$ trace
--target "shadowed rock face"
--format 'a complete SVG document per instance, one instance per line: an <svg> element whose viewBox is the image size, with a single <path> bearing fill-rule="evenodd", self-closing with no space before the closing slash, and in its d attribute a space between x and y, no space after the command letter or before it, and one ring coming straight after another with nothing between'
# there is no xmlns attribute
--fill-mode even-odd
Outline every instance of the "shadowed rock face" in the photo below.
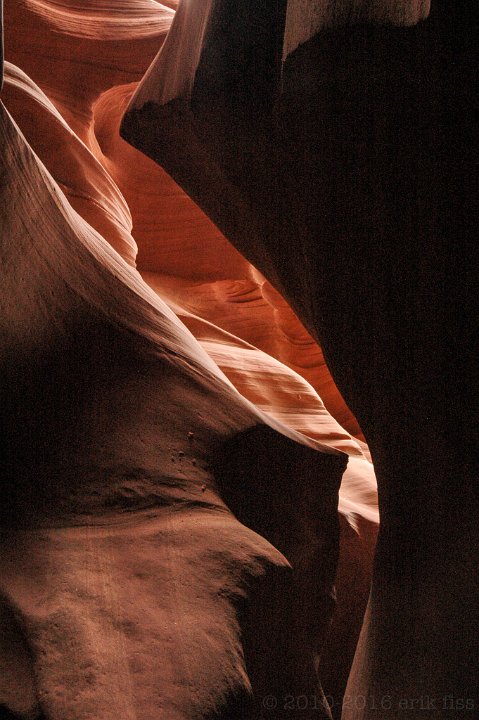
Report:
<svg viewBox="0 0 479 720"><path fill-rule="evenodd" d="M2 105L1 111L2 161L2 261L9 271L2 284L1 425L4 448L1 463L1 585L2 659L7 671L0 676L0 702L19 717L74 718L155 717L255 717L254 705L278 678L263 675L267 663L280 667L284 683L300 692L321 695L314 666L329 619L338 548L337 493L347 458L304 437L263 414L238 393L178 319L106 242L75 212ZM258 488L253 514L246 509L253 488ZM295 571L273 542L278 542L296 563ZM256 618L264 619L256 633Z"/></svg>
<svg viewBox="0 0 479 720"><path fill-rule="evenodd" d="M58 3L16 2L9 4L6 20L7 57L21 68L7 82L4 98L33 148L55 177L73 205L129 263L135 264L182 318L202 342L195 314L207 322L202 324L201 335L208 342L213 331L208 322L275 358L310 382L330 412L348 432L364 440L357 422L336 389L319 348L284 300L252 265L244 259L200 210L160 167L125 143L118 135L119 121L139 79L162 41L173 13L161 4L137 0L134 4L101 5L102 13L91 13L88 6L74 4L72 13L68 0L60 7ZM63 121L51 114L52 100ZM218 346L233 342L226 334ZM117 28L118 39L112 40L113 29ZM275 384L285 386L284 371L283 378ZM38 87L48 96L42 100ZM110 12L108 25L103 18ZM308 432L316 432L311 424Z"/></svg>
<svg viewBox="0 0 479 720"><path fill-rule="evenodd" d="M313 336L320 341L335 380L366 435L379 479L382 520L370 605L346 694L343 720L364 718L449 717L457 700L462 717L474 718L478 704L479 579L477 574L478 502L474 455L477 444L477 339L474 307L477 290L477 50L478 8L472 4L437 1L428 19L412 27L357 25L322 30L286 59L269 105L261 96L261 83L245 84L251 64L227 77L209 61L217 27L227 27L226 8L219 3L212 11L192 93L160 107L154 94L147 99L141 85L123 122L123 135L167 169L231 240L285 296ZM158 62L158 86L168 64ZM154 66L148 74L148 88L154 87Z"/></svg>
<svg viewBox="0 0 479 720"><path fill-rule="evenodd" d="M364 444L350 436L327 411L315 387L340 420L359 435L358 425L337 392L318 347L281 296L230 244L163 171L118 136L121 113L168 26L175 3L134 2L97 4L24 0L8 5L6 54L29 73L7 62L3 99L1 114L1 260L5 271L0 288L0 423L4 448L0 463L3 482L0 501L0 716L27 718L152 718L272 717L262 699L274 694L282 717L329 717L317 677L319 655L336 704L346 681L366 599L377 520L374 473ZM338 604L331 640L324 642L334 603L334 578L339 555ZM294 691L294 697L309 696L307 711L281 699Z"/></svg>

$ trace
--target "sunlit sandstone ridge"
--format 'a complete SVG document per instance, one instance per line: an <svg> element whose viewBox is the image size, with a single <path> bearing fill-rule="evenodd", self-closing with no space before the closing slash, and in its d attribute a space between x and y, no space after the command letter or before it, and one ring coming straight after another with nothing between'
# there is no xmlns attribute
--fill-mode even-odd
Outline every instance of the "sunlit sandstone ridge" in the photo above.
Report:
<svg viewBox="0 0 479 720"><path fill-rule="evenodd" d="M477 294L477 112L479 7L475 3L434 0L430 6L410 2L328 3L338 10L321 22L323 2L297 4L284 1L273 4L211 2L204 5L204 15L198 18L189 2L176 17L168 39L134 95L122 126L122 135L165 168L289 303L321 346L339 388L358 419L372 453L379 482L381 523L370 603L346 693L343 720L365 720L410 717L446 718L459 709L462 717L476 718L478 705L479 585L477 554L479 526L476 470L472 459L477 451L477 343L475 302ZM185 35L198 38L195 68L173 53ZM184 68L185 76L169 76L170 64ZM285 53L285 39L293 12L296 24L288 40ZM432 703L420 706L416 699L428 697Z"/></svg>
<svg viewBox="0 0 479 720"><path fill-rule="evenodd" d="M175 301L179 302L180 283L184 286L183 302L194 312L192 291L198 296L199 314L207 313L207 319L222 326L224 316L239 317L230 311L235 294L226 289L234 287L241 297L241 316L238 322L229 321L225 329L271 354L300 374L315 388L330 411L349 432L363 439L357 423L336 389L319 348L281 298L271 291L257 271L235 251L218 230L165 173L152 162L130 148L118 135L117 129L123 110L135 88L131 81L140 79L162 43L172 18L174 3L138 2L121 5L76 4L71 18L68 4L16 0L9 4L6 20L7 58L21 68L48 96L69 126L113 177L127 201L135 228L134 237L139 246L137 265L140 270L177 278ZM100 222L112 224L113 217L122 214L121 226L108 234L108 241L132 263L135 253L128 250L131 219L125 216L124 201L120 200L116 209L110 204L110 213ZM93 188L77 191L72 188L76 203L87 202L91 206L87 220L103 232L92 220L97 202ZM200 299L205 294L215 294L215 304L206 304ZM37 139L47 147L45 130ZM105 26L103 18L110 11L111 22ZM248 288L252 290L250 302L246 302ZM111 36L114 28L119 32L116 40ZM78 21L82 15L87 19L82 26ZM30 113L30 124L35 125L35 117ZM57 153L56 163L61 164L61 153ZM53 143L49 154L55 154ZM216 281L228 281L221 286Z"/></svg>
<svg viewBox="0 0 479 720"><path fill-rule="evenodd" d="M265 678L260 661L281 666L282 682L300 692L317 692L314 659L329 619L338 544L337 494L346 456L306 438L258 410L236 391L184 326L139 277L73 209L2 107L2 184L7 212L2 216L2 261L10 268L2 288L2 433L5 443L1 474L9 480L2 493L1 516L2 528L1 583L3 636L0 693L2 704L21 717L73 718L156 717L160 709L170 717L210 716L215 710L227 718L252 706L255 693L278 692L278 676Z"/></svg>
<svg viewBox="0 0 479 720"><path fill-rule="evenodd" d="M2 431L8 448L2 459L2 474L10 480L2 498L2 567L0 705L19 716L55 718L164 717L256 717L266 694L307 693L314 698L313 716L328 716L315 672L319 653L321 674L337 703L343 689L364 608L377 520L374 473L365 446L342 429L326 410L310 379L342 420L357 432L357 427L331 380L319 350L280 295L226 240L162 170L118 137L118 124L133 87L163 39L173 13L155 2L100 7L20 2L9 5L7 16L7 57L23 67L7 64L3 99L16 121L2 108L2 263L8 270L2 283ZM333 606L332 595L338 554L338 607L329 641L323 642ZM337 449L350 456L340 492L342 542L338 547L337 494L346 459ZM136 261L149 287L134 268Z"/></svg>

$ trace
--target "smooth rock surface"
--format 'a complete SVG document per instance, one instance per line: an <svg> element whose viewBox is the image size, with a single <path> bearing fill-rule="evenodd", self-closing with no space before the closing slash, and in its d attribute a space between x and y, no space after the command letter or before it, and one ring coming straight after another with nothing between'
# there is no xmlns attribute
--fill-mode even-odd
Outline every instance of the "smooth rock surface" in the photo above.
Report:
<svg viewBox="0 0 479 720"><path fill-rule="evenodd" d="M474 718L479 703L476 653L479 637L478 504L475 466L478 403L476 310L477 280L477 66L478 5L436 0L429 18L413 27L392 28L364 24L324 30L297 49L282 66L282 80L272 95L263 94L262 79L252 82L251 55L240 56L234 77L219 68L217 84L211 56L217 39L206 36L192 95L158 107L154 94L141 108L134 98L123 124L123 135L164 167L291 305L312 335L320 342L337 385L359 421L372 452L380 488L381 526L370 605L344 704L343 720L397 719L412 711L417 717L447 718L452 710L444 698L457 698L462 718ZM220 9L226 16L211 20L210 27L226 27L228 10ZM432 707L421 707L418 698L432 698Z"/></svg>

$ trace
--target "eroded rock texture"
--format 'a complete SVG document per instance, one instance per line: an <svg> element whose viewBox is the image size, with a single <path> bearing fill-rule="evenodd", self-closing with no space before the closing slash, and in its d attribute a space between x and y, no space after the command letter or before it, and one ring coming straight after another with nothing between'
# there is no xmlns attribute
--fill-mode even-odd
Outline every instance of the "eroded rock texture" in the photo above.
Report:
<svg viewBox="0 0 479 720"><path fill-rule="evenodd" d="M245 712L254 682L266 691L268 679L245 672L240 633L250 594L258 605L275 602L273 590L265 596L255 587L260 577L279 571L284 597L268 617L274 625L287 622L292 631L284 637L294 651L291 660L278 643L266 653L269 661L282 662L286 677L304 691L314 692L313 652L329 614L337 550L337 493L345 460L284 427L277 440L269 426L277 427L236 392L185 328L143 282L75 211L24 141L7 112L2 109L2 141L6 214L2 224L2 258L9 271L3 283L2 318L3 476L8 479L2 498L2 596L6 612L13 614L31 654L32 681L18 673L0 681L1 700L18 713L33 712L33 696L47 717L113 717L119 714L155 718L160 709L172 717ZM310 578L305 587L282 578L290 563L265 540L267 536L286 550ZM288 614L306 602L314 602L315 613L299 614L302 623L296 632ZM243 516L245 500L256 486L260 501L245 516L248 528L234 516ZM248 459L247 487L241 465L243 452ZM288 512L288 533L278 536ZM233 438L236 456L225 445L229 438ZM309 656L309 680L304 673L305 657ZM295 510L294 492L303 497Z"/></svg>
<svg viewBox="0 0 479 720"><path fill-rule="evenodd" d="M270 695L277 699L276 716L328 717L316 667L337 707L346 682L366 600L377 521L375 477L359 427L336 389L319 348L277 290L230 243L162 169L119 137L119 123L136 85L167 33L177 2L80 3L19 0L9 4L6 15L6 63L1 115L1 253L3 273L0 296L2 460L0 629L0 713L23 718L82 719L125 717L152 718L273 717L262 701ZM310 697L308 708L286 707L285 695ZM332 612L336 571L338 603L329 640L325 639Z"/></svg>
<svg viewBox="0 0 479 720"><path fill-rule="evenodd" d="M479 580L477 571L478 503L474 458L477 445L477 342L475 304L477 289L477 51L478 9L475 3L435 0L430 8L413 3L338 3L337 26L320 28L312 21L296 35L306 41L281 62L287 13L293 5L283 2L256 10L217 0L205 6L198 63L189 93L177 94L168 79L169 53L160 53L134 97L123 124L122 134L166 169L287 300L322 347L339 388L361 424L372 453L380 486L382 523L369 608L346 694L343 720L414 717L476 717L478 705ZM185 31L179 20L172 29L180 39Z"/></svg>

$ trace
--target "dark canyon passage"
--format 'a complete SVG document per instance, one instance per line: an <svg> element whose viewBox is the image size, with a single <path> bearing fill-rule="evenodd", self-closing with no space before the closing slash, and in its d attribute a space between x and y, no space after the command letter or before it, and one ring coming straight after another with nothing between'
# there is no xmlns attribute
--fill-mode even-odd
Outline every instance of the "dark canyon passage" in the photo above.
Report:
<svg viewBox="0 0 479 720"><path fill-rule="evenodd" d="M477 231L478 7L472 2L397 0L325 2L201 0L116 2L13 0L5 9L5 59L1 117L0 373L3 488L0 495L0 717L59 720L180 720L341 717L345 720L476 718L478 709L478 511L475 457L477 445ZM376 549L378 477L381 526Z"/></svg>

